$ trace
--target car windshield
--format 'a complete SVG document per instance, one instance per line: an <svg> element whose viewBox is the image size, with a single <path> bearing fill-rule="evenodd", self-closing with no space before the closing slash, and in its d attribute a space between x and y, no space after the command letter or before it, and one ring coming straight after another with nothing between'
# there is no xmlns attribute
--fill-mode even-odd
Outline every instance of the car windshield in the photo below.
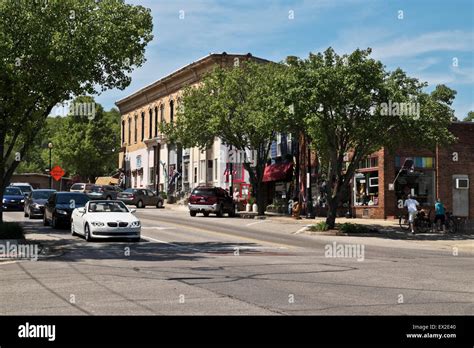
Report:
<svg viewBox="0 0 474 348"><path fill-rule="evenodd" d="M123 212L125 213L130 211L127 208L124 203L120 202L90 202L89 205L88 211L91 212L97 213L98 212Z"/></svg>
<svg viewBox="0 0 474 348"><path fill-rule="evenodd" d="M122 192L131 193L135 193L136 191L136 189L129 188L125 190Z"/></svg>
<svg viewBox="0 0 474 348"><path fill-rule="evenodd" d="M212 189L195 189L192 193L192 195L203 196L214 196L215 194L214 190Z"/></svg>
<svg viewBox="0 0 474 348"><path fill-rule="evenodd" d="M7 187L5 190L4 195L22 195L22 190L21 192L20 188L14 187Z"/></svg>
<svg viewBox="0 0 474 348"><path fill-rule="evenodd" d="M15 185L15 187L18 187L23 193L27 193L31 192L31 188L29 186L23 185Z"/></svg>
<svg viewBox="0 0 474 348"><path fill-rule="evenodd" d="M104 188L99 186L94 186L93 188L92 186L91 192L104 192Z"/></svg>
<svg viewBox="0 0 474 348"><path fill-rule="evenodd" d="M76 206L84 206L89 200L89 199L86 195L82 194L61 194L63 195L58 195L57 200L57 204L71 204L72 200Z"/></svg>
<svg viewBox="0 0 474 348"><path fill-rule="evenodd" d="M73 185L72 185L71 189L76 190L80 190L84 189L84 184L75 184Z"/></svg>
<svg viewBox="0 0 474 348"><path fill-rule="evenodd" d="M35 199L48 199L54 191L33 191L32 194L32 198Z"/></svg>

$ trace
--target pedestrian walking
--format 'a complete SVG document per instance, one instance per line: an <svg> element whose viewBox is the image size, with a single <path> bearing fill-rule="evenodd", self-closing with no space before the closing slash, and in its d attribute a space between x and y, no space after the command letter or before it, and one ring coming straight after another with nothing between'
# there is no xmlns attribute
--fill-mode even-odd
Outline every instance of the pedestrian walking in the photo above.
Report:
<svg viewBox="0 0 474 348"><path fill-rule="evenodd" d="M412 234L415 234L414 225L414 221L417 215L418 211L419 202L412 197L413 196L409 194L407 200L405 200L404 205L407 209L408 210L409 224L411 231Z"/></svg>

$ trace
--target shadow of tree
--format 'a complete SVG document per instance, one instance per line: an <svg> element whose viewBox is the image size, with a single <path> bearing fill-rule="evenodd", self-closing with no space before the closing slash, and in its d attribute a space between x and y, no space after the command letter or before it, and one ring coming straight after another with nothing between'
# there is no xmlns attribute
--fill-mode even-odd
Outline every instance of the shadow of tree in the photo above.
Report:
<svg viewBox="0 0 474 348"><path fill-rule="evenodd" d="M369 237L374 237L387 239L400 240L430 240L428 241L445 240L453 241L460 240L474 240L474 234L458 234L438 232L417 233L414 235L409 231L405 231L398 227L389 227L381 225L373 224L367 224L366 227L373 230L377 231L373 233L361 234L348 234L348 236Z"/></svg>

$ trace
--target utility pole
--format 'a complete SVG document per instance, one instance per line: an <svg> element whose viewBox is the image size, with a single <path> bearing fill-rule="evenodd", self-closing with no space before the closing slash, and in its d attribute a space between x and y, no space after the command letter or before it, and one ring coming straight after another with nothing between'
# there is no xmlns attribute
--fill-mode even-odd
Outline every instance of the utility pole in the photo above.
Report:
<svg viewBox="0 0 474 348"><path fill-rule="evenodd" d="M313 210L312 194L311 185L311 150L308 138L306 137L305 136L306 141L307 151L307 176L306 180L307 188L307 218L310 219L316 218L315 217Z"/></svg>
<svg viewBox="0 0 474 348"><path fill-rule="evenodd" d="M52 151L53 145L51 141L49 144L48 142L49 154L49 189L53 188L52 187L52 178L51 174L52 166Z"/></svg>

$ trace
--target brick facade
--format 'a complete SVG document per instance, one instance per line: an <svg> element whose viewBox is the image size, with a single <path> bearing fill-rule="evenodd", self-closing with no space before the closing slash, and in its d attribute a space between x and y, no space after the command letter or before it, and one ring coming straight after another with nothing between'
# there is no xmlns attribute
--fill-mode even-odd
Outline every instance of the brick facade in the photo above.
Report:
<svg viewBox="0 0 474 348"><path fill-rule="evenodd" d="M408 157L412 158L417 157L433 158L433 167L420 170L428 177L434 176L433 190L430 190L430 197L429 201L434 203L434 198L439 197L444 204L447 211L453 211L453 189L454 184L453 175L463 175L469 179L468 200L468 218L474 220L474 122L453 122L449 128L457 139L455 143L444 147L438 146L433 150L404 147L391 152L383 148L370 156L378 158L378 165L375 167L357 170L360 174L378 171L378 205L353 206L355 217L374 218L393 218L404 212L404 208L399 208L395 190L389 190L389 184L393 183L398 172L396 165L396 157L403 158ZM433 204L426 204L426 209L434 209ZM353 203L355 195L355 189L353 184Z"/></svg>

